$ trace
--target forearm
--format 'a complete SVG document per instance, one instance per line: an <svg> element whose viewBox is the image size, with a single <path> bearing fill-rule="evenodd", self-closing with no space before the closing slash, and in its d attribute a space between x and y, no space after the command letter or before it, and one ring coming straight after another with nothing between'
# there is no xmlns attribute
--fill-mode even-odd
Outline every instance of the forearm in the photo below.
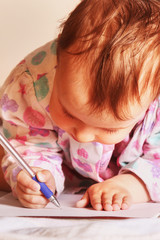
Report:
<svg viewBox="0 0 160 240"><path fill-rule="evenodd" d="M147 202L151 200L149 193L144 182L135 174L131 172L125 172L127 173L116 175L118 176L113 177L113 180L115 180L122 184L122 185L126 186L126 187L128 191L131 195L132 196L132 200L134 203L139 202Z"/></svg>
<svg viewBox="0 0 160 240"><path fill-rule="evenodd" d="M6 192L11 191L11 189L9 185L7 183L4 178L4 175L2 171L1 165L1 161L4 155L4 151L2 147L0 145L0 191L8 191Z"/></svg>
<svg viewBox="0 0 160 240"><path fill-rule="evenodd" d="M160 184L159 175L157 174L158 175L154 174L159 172L158 159L157 161L153 161L151 158L150 160L139 157L136 161L132 162L129 163L120 170L120 174L125 175L123 174L128 174L128 172L131 172L134 177L135 175L138 182L139 180L139 185L141 182L141 186L143 186L149 194L152 201L158 202L160 201L160 197L159 193L160 189Z"/></svg>

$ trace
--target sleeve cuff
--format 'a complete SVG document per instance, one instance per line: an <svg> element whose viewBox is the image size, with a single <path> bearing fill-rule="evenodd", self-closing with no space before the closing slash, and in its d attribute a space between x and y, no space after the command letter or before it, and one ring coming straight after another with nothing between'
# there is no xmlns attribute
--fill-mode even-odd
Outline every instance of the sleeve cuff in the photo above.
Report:
<svg viewBox="0 0 160 240"><path fill-rule="evenodd" d="M159 202L160 202L160 164L158 160L148 160L143 158L139 158L134 161L127 164L123 167L121 169L118 174L122 174L128 172L132 172L135 174L144 182L149 193L152 201Z"/></svg>

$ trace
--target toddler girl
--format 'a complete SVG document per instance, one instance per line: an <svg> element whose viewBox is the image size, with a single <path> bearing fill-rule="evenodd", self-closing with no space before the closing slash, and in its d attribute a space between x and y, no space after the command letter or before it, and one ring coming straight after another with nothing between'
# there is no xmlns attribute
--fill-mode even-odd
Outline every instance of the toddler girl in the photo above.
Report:
<svg viewBox="0 0 160 240"><path fill-rule="evenodd" d="M94 182L86 191L82 199L76 203L77 207L87 207L90 203L95 210L113 210L126 209L133 203L150 201L160 201L160 71L160 0L82 0L66 21L57 40L48 43L30 54L15 67L1 89L1 105L3 124L3 132L10 142L28 163L37 173L37 178L46 183L57 195L63 191L65 178L74 184L78 177L81 181L76 183L82 186L84 181L91 178ZM20 168L12 157L7 154L2 159L2 169L6 180L12 188L13 193L25 207L36 208L44 207L49 201L41 194L39 184L32 180L25 171Z"/></svg>

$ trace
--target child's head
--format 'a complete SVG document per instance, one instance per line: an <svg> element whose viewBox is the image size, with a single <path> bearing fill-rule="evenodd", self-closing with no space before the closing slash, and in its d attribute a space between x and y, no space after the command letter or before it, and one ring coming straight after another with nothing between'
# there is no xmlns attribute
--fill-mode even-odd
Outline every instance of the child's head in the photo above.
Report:
<svg viewBox="0 0 160 240"><path fill-rule="evenodd" d="M59 92L62 99L63 104L67 111L77 118L82 122L87 122L87 125L105 129L125 128L129 126L127 132L132 129L135 123L139 121L150 104L160 93L160 18L160 0L83 0L71 14L65 23L58 40L58 61L57 76L59 88L65 88ZM95 120L89 124L86 115L91 116L96 115ZM102 140L102 142L111 143L116 141L111 141ZM101 141L98 137L92 140ZM87 113L83 111L86 107ZM127 124L131 121L133 124ZM118 142L125 134L120 139L116 140Z"/></svg>

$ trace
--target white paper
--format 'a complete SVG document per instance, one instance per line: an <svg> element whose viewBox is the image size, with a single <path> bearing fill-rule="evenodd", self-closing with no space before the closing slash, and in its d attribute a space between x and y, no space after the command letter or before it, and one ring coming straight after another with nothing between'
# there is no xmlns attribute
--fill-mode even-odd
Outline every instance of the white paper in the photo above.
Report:
<svg viewBox="0 0 160 240"><path fill-rule="evenodd" d="M9 193L0 198L0 216L6 217L17 216L26 216L47 217L70 218L107 218L111 217L126 218L147 218L156 217L159 215L160 209L160 203L147 203L135 204L131 206L128 210L112 211L98 211L94 210L91 208L76 208L75 205L76 201L80 199L82 195L65 193L61 195L58 199L61 205L60 209L56 207L51 203L48 204L45 208L41 209L31 209L22 207L18 200L17 200L13 197L11 193Z"/></svg>

